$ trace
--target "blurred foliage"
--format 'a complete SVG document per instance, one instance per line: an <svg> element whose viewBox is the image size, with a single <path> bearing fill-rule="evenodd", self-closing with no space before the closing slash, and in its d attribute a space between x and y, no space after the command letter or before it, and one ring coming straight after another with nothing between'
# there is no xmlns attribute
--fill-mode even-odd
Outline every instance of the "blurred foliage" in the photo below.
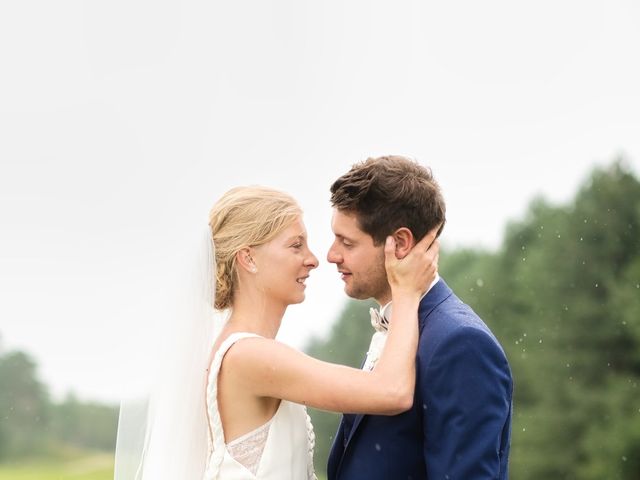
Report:
<svg viewBox="0 0 640 480"><path fill-rule="evenodd" d="M71 394L62 402L52 402L45 386L38 380L35 362L25 353L17 351L0 354L0 462L15 461L37 457L65 457L65 451L76 449L114 451L118 412L116 407L80 401Z"/></svg>
<svg viewBox="0 0 640 480"><path fill-rule="evenodd" d="M69 454L60 458L22 460L19 464L11 463L0 464L0 480L58 480L62 479L69 480L112 480L114 476L114 468L113 455L108 453L77 451L73 455Z"/></svg>
<svg viewBox="0 0 640 480"><path fill-rule="evenodd" d="M640 480L640 269L640 182L620 159L607 168L594 170L568 205L551 205L543 199L533 200L523 219L508 226L502 246L495 253L472 248L441 253L440 272L455 292L478 312L503 344L512 367L515 383L514 414L510 466L511 478L522 480L552 479L557 480ZM80 401L71 394L61 402L52 401L45 386L38 379L35 362L24 352L0 352L0 463L0 479L45 478L55 470L59 475L51 478L75 478L71 474L96 467L102 476L80 476L76 478L110 478L112 466L103 460L92 463L75 462L67 453L94 450L113 451L117 424L117 407ZM369 302L349 301L327 337L312 339L305 351L318 358L357 367L361 366L372 333L368 321ZM309 409L316 429L316 468L322 476L340 415ZM31 469L6 464L35 457L56 458L55 467L42 460Z"/></svg>
<svg viewBox="0 0 640 480"><path fill-rule="evenodd" d="M46 444L41 431L48 425L49 406L48 394L43 384L37 379L35 362L27 355L21 352L10 352L0 357L0 460L8 458L14 458L27 455L34 451L43 450Z"/></svg>
<svg viewBox="0 0 640 480"><path fill-rule="evenodd" d="M370 338L362 334L364 318L369 318L368 309L377 305L372 301L363 302L351 301L346 304L341 314L338 321L334 323L327 339L313 338L305 350L309 355L323 360L359 368L364 360L363 354L368 348ZM339 423L340 415L335 413L309 408L309 413L313 422L316 440L314 463L318 472L325 473L326 463L331 445Z"/></svg>
<svg viewBox="0 0 640 480"><path fill-rule="evenodd" d="M52 437L59 439L66 445L76 446L95 450L112 451L115 446L115 442L118 417L118 408L93 402L81 402L71 393L63 402L52 406L50 429Z"/></svg>
<svg viewBox="0 0 640 480"><path fill-rule="evenodd" d="M514 374L515 388L510 477L519 480L538 480L544 478L559 480L640 480L640 288L640 183L622 160L616 160L607 168L594 170L568 205L554 206L542 199L533 200L524 218L508 225L502 247L494 252L472 249L440 253L440 272L454 291L484 319L504 346ZM359 366L369 342L367 305L351 301L327 338L313 340L307 350L312 355L335 362ZM316 469L324 472L328 450L337 426L339 416L311 410L317 434Z"/></svg>

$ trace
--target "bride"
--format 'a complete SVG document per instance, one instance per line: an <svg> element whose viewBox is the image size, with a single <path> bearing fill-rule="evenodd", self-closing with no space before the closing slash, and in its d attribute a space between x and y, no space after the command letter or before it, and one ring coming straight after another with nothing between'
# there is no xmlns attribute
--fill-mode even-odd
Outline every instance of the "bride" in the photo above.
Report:
<svg viewBox="0 0 640 480"><path fill-rule="evenodd" d="M205 275L205 284L215 277L215 288L206 289L216 310L228 312L228 317L214 341L208 334L194 335L189 345L190 354L203 357L180 370L173 368L174 387L162 389L151 398L145 420L144 446L135 459L133 469L127 470L123 464L131 462L131 452L126 445L130 429L126 409L121 412L116 455L116 480L202 479L207 480L314 480L313 459L314 437L306 406L337 412L393 415L408 410L413 401L418 330L417 312L419 300L436 275L438 247L434 231L426 235L404 259L396 259L393 237L388 238L384 248L385 266L393 300L388 339L380 359L371 372L320 361L275 340L286 308L304 300L306 280L319 263L307 244L307 236L300 207L290 195L265 187L237 187L223 195L210 211L210 244L215 252L208 262L212 272ZM185 329L193 318L186 318Z"/></svg>

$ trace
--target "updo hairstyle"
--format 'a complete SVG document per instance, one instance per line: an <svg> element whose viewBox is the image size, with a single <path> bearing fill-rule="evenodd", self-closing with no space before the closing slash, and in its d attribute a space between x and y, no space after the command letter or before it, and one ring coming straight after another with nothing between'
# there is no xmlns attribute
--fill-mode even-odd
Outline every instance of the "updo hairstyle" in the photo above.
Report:
<svg viewBox="0 0 640 480"><path fill-rule="evenodd" d="M215 248L215 261L216 289L214 307L220 310L231 307L238 279L236 268L236 255L242 248L258 246L269 242L292 224L303 213L298 204L290 195L267 187L257 186L244 186L231 189L218 200L210 212L209 221Z"/></svg>

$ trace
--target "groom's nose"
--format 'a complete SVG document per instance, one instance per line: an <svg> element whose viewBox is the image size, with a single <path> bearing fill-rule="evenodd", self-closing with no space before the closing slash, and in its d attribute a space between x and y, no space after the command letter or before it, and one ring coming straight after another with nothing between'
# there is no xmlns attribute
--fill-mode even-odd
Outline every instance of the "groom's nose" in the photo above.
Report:
<svg viewBox="0 0 640 480"><path fill-rule="evenodd" d="M342 256L336 247L334 242L331 246L327 254L327 262L337 264L342 263L343 259Z"/></svg>

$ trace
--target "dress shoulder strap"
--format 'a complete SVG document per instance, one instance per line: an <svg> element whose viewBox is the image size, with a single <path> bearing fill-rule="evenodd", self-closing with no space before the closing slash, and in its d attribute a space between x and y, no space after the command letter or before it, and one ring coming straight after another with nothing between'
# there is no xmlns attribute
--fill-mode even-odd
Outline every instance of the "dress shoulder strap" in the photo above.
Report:
<svg viewBox="0 0 640 480"><path fill-rule="evenodd" d="M211 364L209 373L208 377L211 378L214 371L216 376L218 375L222 360L230 347L239 340L246 338L253 338L251 337L264 338L259 335L253 333L245 332L236 332L231 334L223 341L218 349L215 354ZM213 369L215 365L217 368Z"/></svg>
<svg viewBox="0 0 640 480"><path fill-rule="evenodd" d="M223 358L231 346L239 340L252 337L263 338L258 335L246 332L237 332L230 335L223 341L215 354L211 363L207 377L206 398L207 410L209 421L210 455L205 478L216 479L225 451L224 434L217 401L218 383L217 379Z"/></svg>

